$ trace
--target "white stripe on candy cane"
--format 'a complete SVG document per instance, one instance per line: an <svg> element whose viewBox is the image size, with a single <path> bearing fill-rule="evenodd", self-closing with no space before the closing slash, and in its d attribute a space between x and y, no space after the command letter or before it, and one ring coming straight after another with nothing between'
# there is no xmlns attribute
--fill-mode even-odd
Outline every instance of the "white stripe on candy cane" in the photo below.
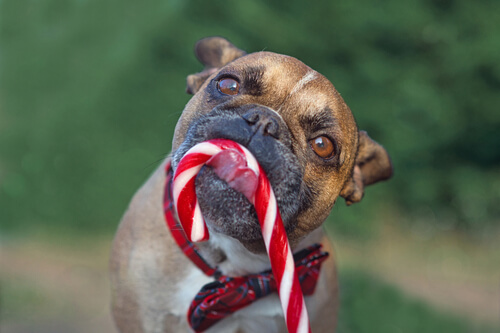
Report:
<svg viewBox="0 0 500 333"><path fill-rule="evenodd" d="M191 238L195 241L200 240L204 237L205 233L205 228L204 221L199 204L196 201L196 203L193 216L193 223L191 231Z"/></svg>
<svg viewBox="0 0 500 333"><path fill-rule="evenodd" d="M297 331L299 333L305 333L309 332L309 321L308 314L306 310L305 300L303 298L302 303L302 309L299 320Z"/></svg>
<svg viewBox="0 0 500 333"><path fill-rule="evenodd" d="M189 154L196 153L200 153L208 155L214 155L223 150L218 146L209 142L203 142L194 146L188 150L184 156L186 156Z"/></svg>
<svg viewBox="0 0 500 333"><path fill-rule="evenodd" d="M272 189L270 192L268 206L266 212L264 223L262 229L262 233L264 240L266 248L269 249L271 238L276 221L277 213L277 208L276 210L277 205L275 197Z"/></svg>
<svg viewBox="0 0 500 333"><path fill-rule="evenodd" d="M243 151L244 152L247 163L247 166L255 172L258 177L260 173L259 166L259 165L256 159L253 155L248 149L243 146L240 145L240 149L241 147Z"/></svg>
<svg viewBox="0 0 500 333"><path fill-rule="evenodd" d="M281 282L279 288L279 294L284 311L285 321L287 318L287 311L289 303L290 296L292 288L294 275L294 269L290 270L288 266L289 266L289 258L287 254L285 265ZM292 265L293 263L293 257L292 259Z"/></svg>

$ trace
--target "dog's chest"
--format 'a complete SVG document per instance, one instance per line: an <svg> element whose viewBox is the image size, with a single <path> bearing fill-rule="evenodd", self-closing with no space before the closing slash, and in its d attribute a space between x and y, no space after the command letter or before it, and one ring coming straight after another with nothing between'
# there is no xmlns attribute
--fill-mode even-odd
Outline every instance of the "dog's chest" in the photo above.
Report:
<svg viewBox="0 0 500 333"><path fill-rule="evenodd" d="M286 332L283 315L279 298L277 294L273 294L259 300L244 308L237 311L210 328L207 332L269 332L271 333ZM211 235L211 240L216 241L218 246L226 253L227 259L219 267L224 274L234 276L249 274L269 269L269 263L266 256L259 256L251 254L247 251L241 248L240 244L225 236ZM188 309L196 294L202 286L208 283L213 282L213 278L207 276L199 269L192 266L183 280L178 283L177 287L177 291L174 296L175 302L178 306L173 312L180 317L185 318Z"/></svg>
<svg viewBox="0 0 500 333"><path fill-rule="evenodd" d="M230 316L222 320L211 328L207 332L255 332L282 332L284 328L284 319L279 299L277 293L266 297L244 308L237 311ZM213 281L213 278L205 276L197 267L192 267L184 280L178 284L177 292L174 296L175 302L178 306L171 313L185 320L187 311L196 294L203 285Z"/></svg>

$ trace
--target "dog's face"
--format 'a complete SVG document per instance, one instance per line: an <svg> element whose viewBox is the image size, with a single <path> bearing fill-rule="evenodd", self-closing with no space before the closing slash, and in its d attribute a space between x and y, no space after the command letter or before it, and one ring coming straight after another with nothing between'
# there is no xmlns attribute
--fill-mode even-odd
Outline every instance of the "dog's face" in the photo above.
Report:
<svg viewBox="0 0 500 333"><path fill-rule="evenodd" d="M210 139L221 138L233 140L247 147L254 155L270 180L292 246L307 234L321 225L328 215L339 195L345 198L348 204L361 201L364 186L389 177L392 173L391 163L385 150L367 136L365 132L359 132L351 112L332 84L323 76L296 59L288 56L267 52L260 52L247 55L222 38L215 37L201 40L196 47L197 58L206 65L205 71L188 77L188 92L195 94L186 107L177 125L173 142L172 165L174 169L184 154L196 144ZM196 191L202 212L210 232L222 233L237 239L250 250L258 253L265 250L255 210L245 195L229 186L210 166L204 166L196 178Z"/></svg>

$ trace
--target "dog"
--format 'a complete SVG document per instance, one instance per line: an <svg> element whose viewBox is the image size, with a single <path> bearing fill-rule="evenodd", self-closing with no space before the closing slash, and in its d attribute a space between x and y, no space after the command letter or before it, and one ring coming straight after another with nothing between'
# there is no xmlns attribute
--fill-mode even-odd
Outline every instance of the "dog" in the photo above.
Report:
<svg viewBox="0 0 500 333"><path fill-rule="evenodd" d="M338 285L332 246L321 227L339 196L349 205L361 201L366 186L392 177L392 165L387 151L358 128L350 109L328 79L293 57L269 52L245 53L220 36L201 39L195 46L195 55L205 67L203 72L187 76L187 92L194 95L186 105L175 128L171 154L135 194L120 224L113 243L110 265L112 290L112 313L119 332L192 332L185 315L197 291L215 278L206 275L188 258L175 242L165 223L162 201L166 179L165 167L168 163L174 171L184 153L196 144L207 140L221 138L233 140L244 146L254 155L269 178L293 252L321 242L324 250L332 254L322 265L314 293L304 297L313 332L331 332L335 329L338 304ZM204 166L196 177L196 192L201 210L210 233L210 240L197 244L201 257L223 275L233 277L257 273L271 269L254 208L244 194L220 178L211 167ZM213 325L207 332L287 332L286 325L278 296L275 292L234 313Z"/></svg>

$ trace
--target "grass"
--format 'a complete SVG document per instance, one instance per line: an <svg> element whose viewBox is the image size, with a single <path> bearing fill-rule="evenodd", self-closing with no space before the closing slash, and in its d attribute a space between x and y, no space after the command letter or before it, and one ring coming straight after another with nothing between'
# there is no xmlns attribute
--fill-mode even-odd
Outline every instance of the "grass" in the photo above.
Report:
<svg viewBox="0 0 500 333"><path fill-rule="evenodd" d="M341 271L340 277L341 293L341 302L338 332L402 333L425 332L445 333L494 332L494 329L475 324L463 318L438 311L422 301L409 297L394 287L382 282L364 271L354 270Z"/></svg>
<svg viewBox="0 0 500 333"><path fill-rule="evenodd" d="M48 305L53 306L47 303L46 295L32 284L17 280L9 280L4 277L0 280L0 326L2 321L22 321L28 312L31 316L36 315L39 310L44 308Z"/></svg>

